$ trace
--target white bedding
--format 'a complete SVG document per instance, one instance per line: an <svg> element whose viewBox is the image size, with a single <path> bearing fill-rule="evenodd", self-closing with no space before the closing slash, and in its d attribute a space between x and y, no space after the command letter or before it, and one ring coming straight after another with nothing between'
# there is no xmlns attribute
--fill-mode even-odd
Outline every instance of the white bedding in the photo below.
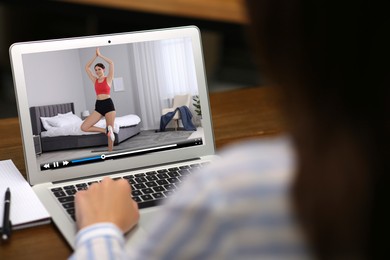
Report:
<svg viewBox="0 0 390 260"><path fill-rule="evenodd" d="M98 132L85 132L80 129L82 123L81 119L79 120L67 120L66 119L66 123L59 124L59 127L51 125L46 131L41 132L41 136L44 137L66 136L69 135L81 135L98 134ZM118 133L121 126L122 127L131 126L139 124L141 120L137 115L129 114L131 115L127 115L115 118L114 129L113 129L115 133ZM94 125L98 127L106 128L106 123L105 119L102 119Z"/></svg>

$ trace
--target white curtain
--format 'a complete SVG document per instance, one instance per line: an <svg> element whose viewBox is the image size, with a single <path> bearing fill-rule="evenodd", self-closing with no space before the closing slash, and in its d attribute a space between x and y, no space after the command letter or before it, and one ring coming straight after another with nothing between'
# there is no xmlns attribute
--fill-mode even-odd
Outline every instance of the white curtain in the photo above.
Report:
<svg viewBox="0 0 390 260"><path fill-rule="evenodd" d="M159 128L161 114L162 108L170 107L170 101L175 95L186 94L197 95L198 91L195 68L192 49L191 38L182 38L180 39L172 39L159 41L143 42L133 44L134 66L137 87L141 113L140 115L144 129L155 129Z"/></svg>

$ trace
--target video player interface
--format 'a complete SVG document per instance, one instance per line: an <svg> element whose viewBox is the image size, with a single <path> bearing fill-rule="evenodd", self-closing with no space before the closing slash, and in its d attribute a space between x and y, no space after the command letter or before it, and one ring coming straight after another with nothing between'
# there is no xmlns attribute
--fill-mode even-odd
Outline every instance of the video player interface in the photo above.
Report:
<svg viewBox="0 0 390 260"><path fill-rule="evenodd" d="M102 162L109 160L118 160L128 157L204 145L204 136L201 124L201 112L196 102L199 95L191 39L187 38L172 39L66 50L24 54L23 61L28 101L30 109L37 164L40 171L45 172L62 168ZM103 100L110 98L114 107L106 111L114 112L114 116L103 115L96 99ZM99 83L106 81L110 90L101 92L90 76L98 78ZM107 122L114 122L112 130L107 129ZM113 134L114 136L113 146L108 145ZM90 122L94 123L86 130L85 125Z"/></svg>

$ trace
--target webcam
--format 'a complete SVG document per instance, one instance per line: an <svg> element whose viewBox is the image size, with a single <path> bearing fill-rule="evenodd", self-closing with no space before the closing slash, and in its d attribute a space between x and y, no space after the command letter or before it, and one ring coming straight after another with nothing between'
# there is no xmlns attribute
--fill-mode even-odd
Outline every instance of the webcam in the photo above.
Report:
<svg viewBox="0 0 390 260"><path fill-rule="evenodd" d="M108 40L108 43L111 43L111 40Z"/></svg>

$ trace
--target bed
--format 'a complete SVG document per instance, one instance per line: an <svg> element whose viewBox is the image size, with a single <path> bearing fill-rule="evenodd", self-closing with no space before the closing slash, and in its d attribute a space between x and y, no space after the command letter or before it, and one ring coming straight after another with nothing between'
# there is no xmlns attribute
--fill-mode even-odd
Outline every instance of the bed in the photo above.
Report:
<svg viewBox="0 0 390 260"><path fill-rule="evenodd" d="M30 113L32 125L33 135L40 138L42 152L55 151L60 150L80 148L100 146L107 146L107 135L100 133L90 133L82 132L79 127L83 123L81 119L74 115L74 103L65 103L63 104L59 104L30 107ZM140 132L140 120L132 121L134 123L120 124L116 122L124 122L124 120L131 117L133 119L139 117L135 115L130 115L122 117L117 117L114 128L115 139L114 146L136 135ZM43 126L46 122L45 118L54 119L61 124L57 129L53 128L47 129L49 125L45 124L46 128ZM78 129L74 132L57 134L49 134L49 132L55 132L55 130L65 130L68 128ZM72 121L72 127L61 125L65 121L59 121L64 116L66 116L67 121L70 117ZM101 125L106 123L100 121Z"/></svg>

